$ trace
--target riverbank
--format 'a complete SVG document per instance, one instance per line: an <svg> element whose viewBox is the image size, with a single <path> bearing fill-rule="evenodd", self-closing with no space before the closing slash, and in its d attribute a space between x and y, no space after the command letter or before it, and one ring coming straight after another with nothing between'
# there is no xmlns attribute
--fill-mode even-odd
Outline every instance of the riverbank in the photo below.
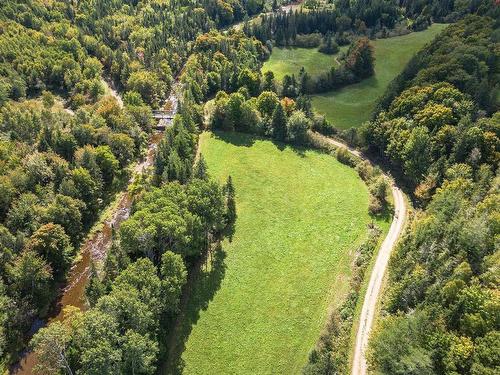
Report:
<svg viewBox="0 0 500 375"><path fill-rule="evenodd" d="M133 200L127 190L128 186L141 174L146 172L153 164L155 152L157 146L162 137L162 133L158 132L152 135L144 158L132 167L132 175L126 188L116 195L115 199L101 214L100 220L93 226L82 245L67 278L66 284L47 324L53 321L60 321L64 319L64 307L73 306L82 310L86 310L85 295L85 288L90 276L90 269L93 262L97 265L102 264L112 243L114 231L118 229L121 223L129 217ZM35 352L27 351L16 366L10 370L12 375L31 375L37 362Z"/></svg>

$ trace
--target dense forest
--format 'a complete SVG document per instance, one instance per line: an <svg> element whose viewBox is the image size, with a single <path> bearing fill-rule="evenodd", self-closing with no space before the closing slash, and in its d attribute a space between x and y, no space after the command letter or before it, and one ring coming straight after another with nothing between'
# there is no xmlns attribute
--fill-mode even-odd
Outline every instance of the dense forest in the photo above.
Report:
<svg viewBox="0 0 500 375"><path fill-rule="evenodd" d="M383 109L363 132L366 142L373 151L384 155L414 189L415 198L423 209L417 212L391 261L388 290L383 301L384 316L373 339L371 361L374 368L386 374L496 374L499 368L500 335L498 288L498 215L499 211L498 168L500 157L500 127L497 97L499 81L498 20L470 16L448 28L416 57L389 89L379 106Z"/></svg>
<svg viewBox="0 0 500 375"><path fill-rule="evenodd" d="M40 359L38 372L53 373L66 368L79 369L79 373L105 373L104 366L120 373L137 364L116 365L115 360L100 364L85 348L96 350L93 344L99 340L91 323L116 324L134 340L145 340L145 348L158 346L159 321L173 315L185 274L184 257L192 263L198 257L203 257L211 242L220 240L226 221L234 221L235 211L231 183L226 191L212 182L196 182L195 178L206 179L206 173L192 172L196 142L196 123L199 119L195 103L203 100L188 84L198 66L186 62L194 50L197 37L212 28L224 26L261 10L264 4L256 2L233 3L213 2L187 3L84 1L77 3L58 1L47 3L34 0L2 2L0 6L0 175L1 312L0 349L3 367L10 365L25 346L33 321L52 315L52 308L80 246L101 212L126 185L130 177L130 165L141 156L153 125L152 108L157 108L170 93L174 80L184 65L185 105L160 144L151 185L140 179L134 187L137 202L147 201L152 185L161 189L164 182L181 181L181 200L173 200L168 191L164 207L178 207L169 220L175 225L177 238L166 242L168 223L153 240L161 246L155 256L134 249L133 220L147 212L153 222L167 220L168 212L157 213L134 206L132 219L123 226L123 241L116 240L102 272L94 270L87 294L89 304L95 307L89 315L105 310L105 317L88 318L71 311L64 325L51 325L32 339ZM126 312L109 312L120 305L124 308L130 303L153 313L137 326L119 322ZM103 338L100 355L110 359L123 352L123 358L129 358L125 341ZM245 69L246 41L241 41L241 60L233 60L237 53L235 45L216 47L228 53L233 65L223 67L232 74L235 69ZM147 292L129 278L140 278L151 277L150 299L122 301L124 290L131 299ZM144 364L146 373L155 372L157 351L148 349ZM113 82L124 91L123 104L110 95L105 79ZM55 342L64 354L68 344L74 353L62 362L50 352ZM229 214L224 207L209 215L205 204L215 211L215 202L231 207ZM72 343L73 334L90 339ZM170 293L172 297L158 301L160 293ZM179 220L184 223L186 233L180 235ZM258 70L257 59L248 65ZM154 290L157 281L164 286ZM194 202L207 196L208 201ZM192 250L182 248L187 242Z"/></svg>
<svg viewBox="0 0 500 375"><path fill-rule="evenodd" d="M347 52L340 53L338 59L340 67L331 66L326 72L313 76L305 70L301 70L299 77L285 75L282 84L285 95L293 97L299 94L309 95L337 89L360 81L372 75L374 63L373 50L368 38L385 38L424 29L434 22L452 22L472 13L489 16L494 18L499 16L498 8L489 0L476 1L466 4L439 1L433 2L402 2L382 0L376 1L337 1L335 8L321 7L307 8L307 1L304 9L294 11L273 13L264 15L259 23L245 23L243 29L247 35L255 36L269 47L278 46L311 48L317 47L321 53L334 54L339 51L339 46L349 45ZM401 81L406 81L408 77L403 77ZM291 86L292 91L287 89Z"/></svg>
<svg viewBox="0 0 500 375"><path fill-rule="evenodd" d="M497 117L493 115L498 107L498 25L493 19L474 16L469 16L466 22L460 22L449 27L428 46L414 57L405 70L391 85L379 103L380 113L361 132L371 152L385 154L396 168L400 170L408 181L422 197L431 194L444 178L447 170L454 164L464 163L476 171L484 164L495 167L498 162L498 138Z"/></svg>
<svg viewBox="0 0 500 375"><path fill-rule="evenodd" d="M496 11L492 0L459 1L446 1L438 0L430 1L364 0L360 1L348 0L340 0L335 3L334 9L327 7L315 7L311 9L305 9L264 15L259 23L246 23L244 29L247 34L255 36L263 42L273 39L278 46L304 46L304 38L311 40L311 34L318 33L324 36L328 34L333 35L335 42L340 45L346 45L357 36L386 37L416 30L421 30L427 27L433 22L453 22L471 13L486 15ZM320 40L312 36L316 41L316 47Z"/></svg>
<svg viewBox="0 0 500 375"><path fill-rule="evenodd" d="M64 311L65 319L40 329L30 342L38 356L37 373L120 374L155 374L168 349L166 340L190 272L209 261L223 239L232 237L236 216L235 190L230 177L223 185L211 180L202 154L197 156L198 133L204 129L247 132L298 145L310 144L310 129L330 135L336 130L313 110L307 94L334 89L373 75L373 51L369 39L425 28L432 21L455 22L471 12L477 14L453 25L414 58L381 99L374 119L359 132L357 143L384 159L406 180L423 211L416 216L392 263L388 296L384 302L386 315L374 340L372 365L386 374L494 374L498 369L498 291L497 268L499 127L498 102L498 9L491 0L463 1L339 1L335 6L305 11L265 13L258 24L245 21L241 31L229 27L269 8L263 0L198 0L190 1L84 0L78 1L6 0L0 4L0 367L2 371L17 361L33 332L33 322L48 319L82 243L106 208L129 183L133 167L143 155L154 125L152 110L161 108L173 92L179 99L179 111L157 146L153 171L135 180L129 190L133 200L131 215L114 234L114 242L103 264L93 264L86 292L87 312L70 307ZM339 68L314 78L305 71L277 82L272 74L259 71L275 45L313 45L330 54L346 44L350 46ZM357 170L370 184L373 212L381 211L387 187L379 171L361 163ZM353 287L357 290L380 233L372 229L370 239L358 249L364 258L359 262ZM323 350L306 368L307 373L329 373L333 368L327 358L335 347L326 336ZM332 361L345 367L345 347L337 352ZM347 314L354 313L354 296L345 304ZM111 94L110 85L122 93L123 103ZM349 159L339 151L337 158Z"/></svg>
<svg viewBox="0 0 500 375"><path fill-rule="evenodd" d="M1 6L1 27L0 130L2 135L0 143L0 201L0 230L2 282L2 313L1 354L6 363L25 345L24 338L35 318L46 316L70 267L80 243L97 218L99 212L128 179L127 167L140 153L152 123L150 108L141 102L127 104L122 108L114 97L105 95L101 75L104 67L97 58L90 55L78 37L80 32L54 4L54 10L36 3L28 5L11 2Z"/></svg>

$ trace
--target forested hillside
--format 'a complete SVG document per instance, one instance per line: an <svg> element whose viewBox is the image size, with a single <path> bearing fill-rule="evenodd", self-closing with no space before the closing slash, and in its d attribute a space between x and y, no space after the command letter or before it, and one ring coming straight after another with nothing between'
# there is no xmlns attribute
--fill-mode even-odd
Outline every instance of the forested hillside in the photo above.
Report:
<svg viewBox="0 0 500 375"><path fill-rule="evenodd" d="M405 70L391 85L381 100L379 106L382 110L362 132L368 147L374 152L385 154L394 166L401 171L420 196L428 195L444 179L447 169L454 164L463 163L476 170L485 163L493 167L498 163L498 126L493 115L499 108L498 96L499 82L498 61L498 24L491 18L471 16L465 20L449 27L428 46L414 57Z"/></svg>
<svg viewBox="0 0 500 375"><path fill-rule="evenodd" d="M335 3L335 7L308 6L309 2L305 2L305 8L298 11L281 12L262 16L262 22L245 24L244 31L250 35L255 35L260 41L274 40L278 46L300 46L304 43L304 39L311 41L319 37L314 33L318 33L324 37L330 35L339 46L349 44L355 36L386 37L423 29L427 27L433 22L453 22L469 14L490 15L494 12L498 13L493 0L458 1L426 0L417 1L393 0L340 0Z"/></svg>
<svg viewBox="0 0 500 375"><path fill-rule="evenodd" d="M25 336L35 318L47 316L71 265L80 243L102 209L127 178L127 167L138 155L151 126L150 109L141 102L121 108L113 97L105 96L101 78L103 64L88 52L82 32L66 18L65 4L54 2L50 7L37 2L13 2L2 2L0 9L0 227L2 312L0 345L3 363L8 364L25 345Z"/></svg>
<svg viewBox="0 0 500 375"><path fill-rule="evenodd" d="M373 48L369 38L391 36L422 29L434 21L455 22L470 13L476 14L454 24L415 57L382 98L374 118L357 136L358 143L390 164L412 190L418 205L422 207L393 261L384 318L373 343L373 366L387 374L492 374L498 371L498 211L498 166L500 155L498 7L493 0L453 1L340 0L335 4L314 5L301 12L283 12L263 0L3 0L0 4L0 373L9 370L30 347L37 355L34 372L42 374L153 374L159 372L173 345L172 333L189 280L200 269L217 261L223 239L232 239L237 211L232 177L222 184L212 180L202 155L197 154L198 134L205 129L245 132L300 146L311 145L311 129L331 136L336 129L313 111L308 94L338 88L374 75ZM66 306L63 320L44 325L53 314L87 235L101 231L99 223L120 194L130 194L131 212L119 228L110 228L113 243L107 255L84 270L91 276L85 292L85 311ZM261 75L260 68L275 46L318 46L324 54L335 54L340 46L348 46L338 68L313 78L305 71L277 82L272 72ZM166 109L172 95L180 105L154 152L154 165L149 172L136 167L153 135L153 110ZM387 209L386 184L379 170L362 163L359 172L370 184L372 215ZM363 271L375 247L379 232L373 231L373 238L359 249L364 256ZM350 156L341 150L336 157L349 164ZM349 301L349 314L353 314L355 302ZM263 12L263 16L250 22L250 17ZM346 368L346 358L335 357ZM361 276L354 282L361 288Z"/></svg>
<svg viewBox="0 0 500 375"><path fill-rule="evenodd" d="M387 92L381 102L382 110L364 131L365 141L372 151L385 156L415 190L414 195L422 210L417 212L391 261L388 290L383 300L383 316L372 341L371 362L373 368L384 374L497 374L500 367L500 311L498 269L499 207L500 115L498 111L499 64L498 19L470 16L449 27L415 58Z"/></svg>
<svg viewBox="0 0 500 375"><path fill-rule="evenodd" d="M3 366L10 365L26 345L33 322L51 315L55 301L84 238L103 210L125 186L130 176L129 165L141 155L153 124L151 109L159 107L171 91L174 80L183 70L184 107L159 148L153 183L158 187L168 180L186 182L191 178L196 144L195 125L202 118L195 103L202 102L209 91L195 76L200 62L207 73L213 70L211 59L198 37L211 28L223 27L260 11L264 3L254 2L147 2L95 1L67 2L17 1L13 0L0 3L0 190L1 308L0 352ZM146 372L155 371L158 351L149 351L149 344L158 346L158 329L161 317L174 312L180 288L185 278L184 262L173 255L167 260L161 257L166 248L180 252L170 239L153 258L150 252L142 254L135 247L130 222L125 228L123 247L132 250L122 252L119 240L114 247L102 274L93 278L89 286L88 301L93 307L102 296L122 287L114 279L132 261L149 255L154 263L133 263L128 273L142 272L144 277L160 278L172 294L161 308L142 300L146 310L155 311L141 327L129 332L137 342L143 337L147 344ZM238 89L237 77L247 66L256 71L265 50L239 34L213 46L211 54L219 51L224 87ZM200 249L206 249L207 224L199 217L209 211L196 203L178 203L184 209L169 220L166 211L157 220L171 221L176 236L180 236L179 219L186 225L183 243L195 249L182 255L194 261ZM33 339L41 360L39 371L53 373L68 367L46 352L57 340L64 352L69 340L68 326L52 325ZM115 358L118 352L127 358L126 343L108 338L96 352L85 357L84 343L79 343L71 360L71 368L82 368L81 373L103 373L96 355ZM114 300L102 308L109 314L101 318L81 318L75 312L67 322L80 322L74 333L85 337L91 323L118 324L125 331L132 327L119 324L117 307L126 308L130 302ZM191 194L199 198L204 195L224 204L219 186L190 183ZM114 82L124 93L122 106L109 92L104 80ZM126 281L128 297L144 292L139 285ZM129 364L117 365L116 360L110 360L104 365L126 372ZM153 187L139 181L135 191L140 196ZM217 234L227 214L219 212L209 223L219 222ZM167 235L165 228L157 242L163 244ZM95 370L89 369L85 358L91 359ZM98 337L93 337L88 343L96 344ZM197 50L187 65L188 57Z"/></svg>
<svg viewBox="0 0 500 375"><path fill-rule="evenodd" d="M319 52L335 56L334 63L320 67L320 73L313 73L319 68L317 65L300 67L294 74L286 74L280 83L286 96L310 95L338 91L343 88L366 80L371 77L370 84L375 87L382 85L380 93L385 89L385 84L374 79L374 66L378 63L374 58L374 43L369 39L385 39L427 29L434 22L450 22L455 21L469 14L488 15L493 18L500 16L498 8L492 0L482 0L465 4L439 1L431 2L402 2L381 0L353 1L336 1L336 7L318 6L312 1L306 1L300 10L267 14L262 16L260 22L246 22L242 30L263 42L270 50L273 45L283 51L296 47L308 55L307 49L317 48ZM389 51L400 64L394 75L399 74L403 62L404 50L393 49ZM330 109L329 121L343 116ZM351 133L339 135L352 143ZM327 112L326 100L322 98L322 113ZM425 60L425 54L421 53L420 58ZM458 55L462 52L458 49L454 52ZM377 66L382 72L384 67ZM380 65L385 65L382 58ZM408 78L401 78L405 83ZM346 126L337 125L339 129ZM431 64L439 64L436 60ZM343 98L336 97L340 102ZM483 101L492 99L482 98ZM392 80L392 75L387 81ZM356 111L352 108L347 110Z"/></svg>

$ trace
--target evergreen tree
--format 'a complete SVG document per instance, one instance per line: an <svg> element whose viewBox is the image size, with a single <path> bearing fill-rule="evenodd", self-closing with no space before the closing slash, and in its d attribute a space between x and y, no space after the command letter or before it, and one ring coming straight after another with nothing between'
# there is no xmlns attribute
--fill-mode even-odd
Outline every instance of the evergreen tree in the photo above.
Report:
<svg viewBox="0 0 500 375"><path fill-rule="evenodd" d="M106 288L103 282L100 280L94 263L92 262L90 270L89 281L86 286L85 293L90 306L95 306L99 298L105 294L106 294Z"/></svg>
<svg viewBox="0 0 500 375"><path fill-rule="evenodd" d="M339 50L338 44L333 41L332 34L328 33L319 49L320 52L331 55L337 53Z"/></svg>
<svg viewBox="0 0 500 375"><path fill-rule="evenodd" d="M276 92L276 86L274 74L272 71L266 71L264 74L264 81L262 87L262 91L269 91Z"/></svg>
<svg viewBox="0 0 500 375"><path fill-rule="evenodd" d="M204 180L208 180L209 175L208 174L208 168L204 158L202 154L201 153L197 162L194 167L193 176L195 178L201 179Z"/></svg>
<svg viewBox="0 0 500 375"><path fill-rule="evenodd" d="M286 44L286 39L282 28L279 28L276 33L276 44L280 46L282 46Z"/></svg>
<svg viewBox="0 0 500 375"><path fill-rule="evenodd" d="M282 104L278 104L273 112L271 127L272 125L272 137L280 141L285 141L287 134L287 120Z"/></svg>
<svg viewBox="0 0 500 375"><path fill-rule="evenodd" d="M300 87L299 86L300 93L310 93L312 90L312 83L311 76L306 72L304 67L302 67L299 73L299 77Z"/></svg>
<svg viewBox="0 0 500 375"><path fill-rule="evenodd" d="M305 116L310 117L313 115L313 111L311 97L307 95L300 95L297 99L296 103L297 109L302 111L307 115Z"/></svg>
<svg viewBox="0 0 500 375"><path fill-rule="evenodd" d="M287 97L294 98L297 96L298 90L297 84L296 80L295 75L289 76L291 75L286 75L283 77L282 86L282 95Z"/></svg>

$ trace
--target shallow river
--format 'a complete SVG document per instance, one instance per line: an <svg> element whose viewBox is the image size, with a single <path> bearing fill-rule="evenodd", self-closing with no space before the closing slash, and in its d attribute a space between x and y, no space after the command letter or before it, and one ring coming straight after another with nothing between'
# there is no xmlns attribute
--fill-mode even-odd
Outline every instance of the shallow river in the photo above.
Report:
<svg viewBox="0 0 500 375"><path fill-rule="evenodd" d="M89 277L89 273L92 261L98 262L103 260L112 244L112 237L113 229L117 230L122 222L129 217L132 203L132 199L126 190L120 193L119 202L109 219L104 222L101 230L97 231L85 241L80 250L80 259L72 268L69 273L66 286L63 290L56 307L48 322L62 320L64 307L71 305L79 308L83 310L87 307L85 303L85 287ZM131 183L135 176L153 165L154 157L156 148L162 137L162 132L155 132L152 136L148 147L147 154L143 161L136 165L133 172L133 176L130 181ZM36 364L36 356L32 351L27 351L23 356L20 362L11 372L12 375L31 375ZM36 322L37 328L43 326L42 322Z"/></svg>

